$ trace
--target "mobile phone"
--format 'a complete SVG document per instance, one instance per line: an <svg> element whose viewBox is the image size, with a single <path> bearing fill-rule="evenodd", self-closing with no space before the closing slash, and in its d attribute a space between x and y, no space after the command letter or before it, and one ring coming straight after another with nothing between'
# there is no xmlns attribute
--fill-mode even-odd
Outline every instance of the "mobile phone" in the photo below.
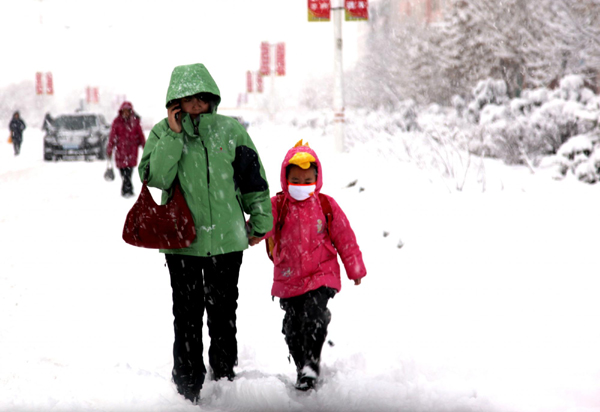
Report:
<svg viewBox="0 0 600 412"><path fill-rule="evenodd" d="M181 109L181 107L180 103L178 102L177 102L171 107L174 111L174 109ZM179 112L175 114L175 119L178 121L180 117L181 110Z"/></svg>

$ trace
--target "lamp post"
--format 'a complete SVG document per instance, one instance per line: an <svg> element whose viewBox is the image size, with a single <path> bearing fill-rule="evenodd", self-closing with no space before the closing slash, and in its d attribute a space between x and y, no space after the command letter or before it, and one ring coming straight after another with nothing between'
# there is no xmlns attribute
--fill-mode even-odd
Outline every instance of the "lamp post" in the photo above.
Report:
<svg viewBox="0 0 600 412"><path fill-rule="evenodd" d="M332 0L332 6L331 10L333 15L334 41L334 76L333 99L334 123L334 131L335 147L338 152L343 152L345 148L345 132L344 127L345 123L344 112L344 95L343 72L342 49L343 51L342 28L342 15L344 11L343 0Z"/></svg>
<svg viewBox="0 0 600 412"><path fill-rule="evenodd" d="M345 21L363 21L368 20L368 0L308 0L308 22L326 22L330 21L330 15L333 14L334 52L334 68L333 75L334 79L333 92L334 130L335 149L339 152L345 151L345 111L344 94L343 71L342 52L343 48L342 31L342 20L345 13Z"/></svg>

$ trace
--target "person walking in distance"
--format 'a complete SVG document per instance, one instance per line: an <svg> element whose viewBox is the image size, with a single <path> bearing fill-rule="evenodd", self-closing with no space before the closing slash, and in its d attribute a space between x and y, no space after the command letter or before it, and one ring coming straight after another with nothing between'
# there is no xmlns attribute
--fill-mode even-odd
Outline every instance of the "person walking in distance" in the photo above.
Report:
<svg viewBox="0 0 600 412"><path fill-rule="evenodd" d="M146 142L144 134L140 124L140 119L134 111L131 103L126 101L121 104L118 115L113 121L109 139L106 151L110 162L114 150L115 154L115 163L120 172L122 179L121 195L124 197L130 197L134 195L133 189L132 178L133 167L137 166L138 154L138 147L144 147Z"/></svg>
<svg viewBox="0 0 600 412"><path fill-rule="evenodd" d="M13 117L9 125L12 141L14 149L14 155L17 156L20 154L21 147L23 139L23 132L26 128L25 122L20 118L20 114L17 110L13 115Z"/></svg>

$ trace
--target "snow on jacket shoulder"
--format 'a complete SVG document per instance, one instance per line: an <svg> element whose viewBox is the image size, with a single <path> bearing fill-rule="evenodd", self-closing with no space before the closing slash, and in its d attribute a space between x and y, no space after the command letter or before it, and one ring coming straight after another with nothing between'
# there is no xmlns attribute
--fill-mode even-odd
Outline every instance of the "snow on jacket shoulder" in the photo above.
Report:
<svg viewBox="0 0 600 412"><path fill-rule="evenodd" d="M282 227L279 241L273 250L274 268L274 281L271 295L283 298L287 298L300 295L323 286L341 290L340 268L337 257L339 252L349 280L359 279L366 276L366 270L355 235L346 216L341 208L333 198L326 195L331 206L333 218L329 229L318 195L322 185L322 169L318 158L312 149L304 146L289 151L282 165L282 189L286 197L287 211ZM288 194L285 169L293 155L300 151L308 152L316 158L319 171L315 194L304 201L297 201ZM276 196L271 198L274 225L278 218L277 203ZM272 229L266 236L267 238L275 235Z"/></svg>

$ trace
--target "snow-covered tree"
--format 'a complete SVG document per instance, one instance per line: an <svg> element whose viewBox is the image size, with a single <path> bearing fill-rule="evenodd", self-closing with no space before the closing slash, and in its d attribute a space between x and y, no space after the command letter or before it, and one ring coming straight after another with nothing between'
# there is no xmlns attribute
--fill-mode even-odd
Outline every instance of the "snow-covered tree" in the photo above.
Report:
<svg viewBox="0 0 600 412"><path fill-rule="evenodd" d="M592 89L597 88L600 59L600 0L463 0L452 0L445 20L442 25L428 26L395 17L398 12L391 0L383 0L373 4L365 55L354 71L348 74L352 85L347 101L352 105L393 107L399 100L412 99L422 104L432 102L449 103L455 94L467 99L473 87L480 81L489 78L502 79L507 87L507 93L510 98L517 97L527 88L556 87L560 79L569 74L581 74Z"/></svg>

